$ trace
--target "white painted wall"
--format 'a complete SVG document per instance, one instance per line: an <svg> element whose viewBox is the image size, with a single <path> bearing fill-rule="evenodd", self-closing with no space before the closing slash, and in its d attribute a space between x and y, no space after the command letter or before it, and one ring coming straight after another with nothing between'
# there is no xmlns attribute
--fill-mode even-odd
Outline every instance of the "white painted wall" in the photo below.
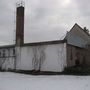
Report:
<svg viewBox="0 0 90 90"><path fill-rule="evenodd" d="M20 51L21 53L21 58L17 59L19 60L18 62L17 69L24 70L34 70L32 69L37 70L41 69L39 70L43 71L53 71L58 72L63 71L63 69L67 66L66 62L67 64L66 59L66 43L61 43L59 44L52 44L48 45L34 46L26 46L22 47Z"/></svg>
<svg viewBox="0 0 90 90"><path fill-rule="evenodd" d="M15 49L16 51L15 55L13 55L13 50L14 48L6 48L0 49L1 54L0 55L0 67L3 67L1 68L6 70L11 69L15 69L15 61L16 63L16 69L19 70L34 70L49 71L59 72L65 70L63 69L67 66L66 57L66 43L62 43L58 44L53 44L47 45L31 46L24 46L20 48L21 47L16 47ZM3 53L5 50L5 58L3 57ZM2 65L3 60L4 62ZM15 56L17 57L14 57Z"/></svg>
<svg viewBox="0 0 90 90"><path fill-rule="evenodd" d="M15 56L13 52L13 49L15 48L0 48L0 67L5 70L11 69L15 69Z"/></svg>
<svg viewBox="0 0 90 90"><path fill-rule="evenodd" d="M20 47L16 48L17 52L17 67L16 65L17 69L22 70L32 70L32 50L31 52L32 48L30 47L25 47L19 48Z"/></svg>
<svg viewBox="0 0 90 90"><path fill-rule="evenodd" d="M46 49L45 50L46 58L42 66L41 71L54 71L58 72L63 71L63 69L67 66L66 61L66 45L64 44L57 44L55 45L48 45Z"/></svg>
<svg viewBox="0 0 90 90"><path fill-rule="evenodd" d="M13 70L15 68L14 65L14 60L16 60L12 57L13 58L8 58L4 61L6 62L4 64L3 62L2 69L6 70L10 70L8 69ZM4 57L3 59L5 59Z"/></svg>

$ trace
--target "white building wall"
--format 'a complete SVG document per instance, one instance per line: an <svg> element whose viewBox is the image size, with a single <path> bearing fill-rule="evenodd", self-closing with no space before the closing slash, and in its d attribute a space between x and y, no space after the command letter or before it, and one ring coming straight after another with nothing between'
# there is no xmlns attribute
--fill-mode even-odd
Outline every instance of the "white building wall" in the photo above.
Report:
<svg viewBox="0 0 90 90"><path fill-rule="evenodd" d="M66 66L67 66L66 61L66 45L64 44L57 44L55 45L48 45L46 49L45 48L45 53L46 57L44 62L41 68L41 71L54 71L58 72L63 71Z"/></svg>
<svg viewBox="0 0 90 90"><path fill-rule="evenodd" d="M15 69L15 59L16 61L15 57L14 48L0 48L0 68L5 70L14 69Z"/></svg>
<svg viewBox="0 0 90 90"><path fill-rule="evenodd" d="M48 45L32 46L25 46L21 47L21 51L20 49L21 55L21 59L17 59L19 60L18 63L17 69L22 70L33 70L48 71L52 71L59 72L65 70L63 69L67 66L66 62L67 64L66 59L66 45L65 43L61 43L59 44L52 44Z"/></svg>
<svg viewBox="0 0 90 90"><path fill-rule="evenodd" d="M16 65L17 69L22 70L32 70L32 50L31 52L32 48L30 47L23 47L19 48L18 46L17 51L17 67Z"/></svg>
<svg viewBox="0 0 90 90"><path fill-rule="evenodd" d="M4 58L1 60L5 60L5 61L2 66L2 69L7 70L11 70L15 69L15 68L14 64L15 60L14 58L6 58L8 59Z"/></svg>

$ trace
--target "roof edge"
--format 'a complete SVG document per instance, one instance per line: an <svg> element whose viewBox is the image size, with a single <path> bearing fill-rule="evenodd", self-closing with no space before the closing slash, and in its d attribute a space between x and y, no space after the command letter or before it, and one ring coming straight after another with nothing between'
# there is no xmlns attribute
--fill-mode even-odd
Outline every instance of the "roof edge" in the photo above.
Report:
<svg viewBox="0 0 90 90"><path fill-rule="evenodd" d="M46 45L57 44L61 43L65 43L67 41L65 40L56 40L54 41L50 41L40 42L30 43L26 43L22 46L33 46Z"/></svg>

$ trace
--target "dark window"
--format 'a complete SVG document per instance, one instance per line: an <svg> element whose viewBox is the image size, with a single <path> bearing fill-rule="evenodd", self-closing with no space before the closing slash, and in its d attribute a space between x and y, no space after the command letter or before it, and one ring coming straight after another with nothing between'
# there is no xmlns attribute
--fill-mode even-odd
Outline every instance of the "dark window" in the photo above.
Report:
<svg viewBox="0 0 90 90"><path fill-rule="evenodd" d="M0 58L1 56L1 51L0 53Z"/></svg>
<svg viewBox="0 0 90 90"><path fill-rule="evenodd" d="M72 48L71 46L70 55L70 60L72 60L73 59Z"/></svg>
<svg viewBox="0 0 90 90"><path fill-rule="evenodd" d="M3 57L5 57L5 50L3 50Z"/></svg>
<svg viewBox="0 0 90 90"><path fill-rule="evenodd" d="M78 66L80 65L80 62L77 58L75 61L75 65Z"/></svg>
<svg viewBox="0 0 90 90"><path fill-rule="evenodd" d="M15 55L15 49L13 49L13 55Z"/></svg>

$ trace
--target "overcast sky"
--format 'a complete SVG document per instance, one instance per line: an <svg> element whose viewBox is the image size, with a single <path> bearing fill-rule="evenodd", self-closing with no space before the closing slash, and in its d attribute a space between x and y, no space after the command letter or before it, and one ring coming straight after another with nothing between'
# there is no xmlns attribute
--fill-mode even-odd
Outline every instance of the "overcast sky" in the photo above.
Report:
<svg viewBox="0 0 90 90"><path fill-rule="evenodd" d="M22 0L25 1L25 38L25 42L32 42L43 41L60 39L65 35L66 31L69 31L75 23L78 23L81 27L85 27L86 26L89 30L90 28L90 9L89 11L90 5L90 0ZM0 44L11 44L15 42L15 27L16 7L16 3L20 0L0 0Z"/></svg>

